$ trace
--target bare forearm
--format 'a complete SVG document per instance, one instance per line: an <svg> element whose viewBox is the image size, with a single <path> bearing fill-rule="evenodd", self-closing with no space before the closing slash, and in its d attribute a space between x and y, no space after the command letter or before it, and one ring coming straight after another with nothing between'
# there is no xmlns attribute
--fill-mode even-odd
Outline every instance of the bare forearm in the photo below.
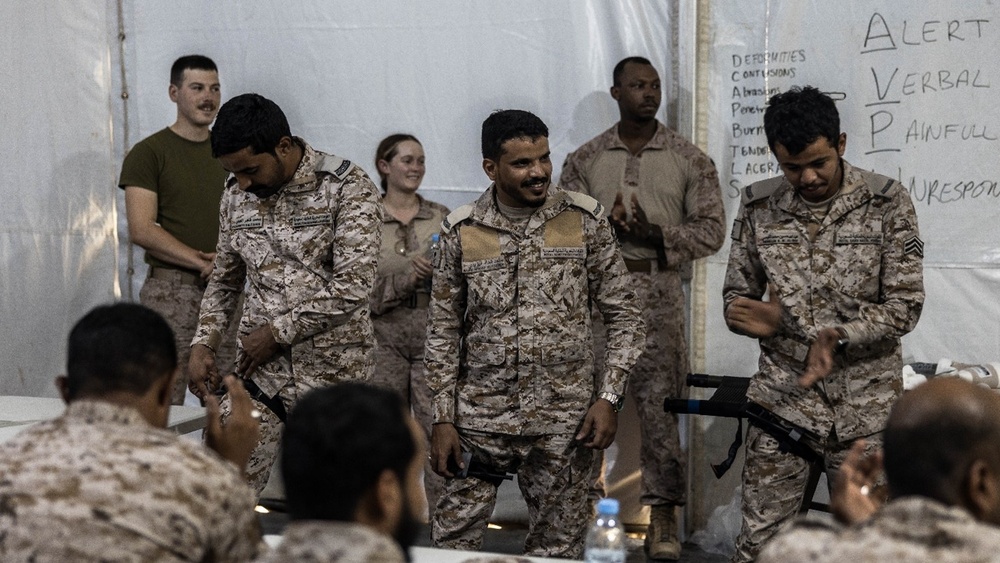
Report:
<svg viewBox="0 0 1000 563"><path fill-rule="evenodd" d="M141 247L148 253L159 260L188 269L201 271L207 265L207 260L203 259L197 250L188 246L181 242L159 225L154 224L140 229L129 228L130 241Z"/></svg>

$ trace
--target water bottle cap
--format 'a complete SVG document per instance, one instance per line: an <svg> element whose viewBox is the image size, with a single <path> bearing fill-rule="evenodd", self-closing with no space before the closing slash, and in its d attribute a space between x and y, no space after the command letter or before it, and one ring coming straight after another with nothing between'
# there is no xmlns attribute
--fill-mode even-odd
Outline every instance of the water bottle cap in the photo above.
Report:
<svg viewBox="0 0 1000 563"><path fill-rule="evenodd" d="M440 234L438 233L433 233L431 238L432 242L438 242L440 238Z"/></svg>
<svg viewBox="0 0 1000 563"><path fill-rule="evenodd" d="M597 511L602 514L617 515L619 511L619 502L617 499L609 498L600 499L597 505Z"/></svg>

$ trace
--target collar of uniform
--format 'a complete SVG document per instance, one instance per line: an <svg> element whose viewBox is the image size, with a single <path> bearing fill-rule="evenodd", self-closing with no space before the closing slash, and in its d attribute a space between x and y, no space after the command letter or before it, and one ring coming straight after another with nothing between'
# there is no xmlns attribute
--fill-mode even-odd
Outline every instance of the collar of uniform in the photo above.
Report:
<svg viewBox="0 0 1000 563"><path fill-rule="evenodd" d="M499 209L496 203L496 186L494 182L475 203L471 218L482 225L499 230L515 233L521 232ZM545 204L529 219L528 227L525 232L529 232L561 212L568 204L568 197L563 190L554 184L550 184Z"/></svg>
<svg viewBox="0 0 1000 563"><path fill-rule="evenodd" d="M105 401L90 399L78 399L70 402L64 413L64 418L90 424L109 422L125 425L148 425L148 423L139 411L134 408Z"/></svg>
<svg viewBox="0 0 1000 563"><path fill-rule="evenodd" d="M663 150L667 148L667 127L656 119L657 127L653 137L641 148L640 152L647 150ZM608 150L629 150L622 141L619 135L618 130L620 123L619 121L603 134L606 138Z"/></svg>
<svg viewBox="0 0 1000 563"><path fill-rule="evenodd" d="M976 526L976 519L965 509L958 506L949 506L927 497L913 496L906 496L891 501L881 508L879 512L861 526L875 526L883 533L896 538L907 537L920 541L933 536L938 537L946 530L968 530Z"/></svg>
<svg viewBox="0 0 1000 563"><path fill-rule="evenodd" d="M300 146L303 150L303 156L292 178L278 193L286 192L293 193L298 193L312 191L316 189L316 179L315 170L317 159L316 151L307 143L299 137L293 137L294 142Z"/></svg>
<svg viewBox="0 0 1000 563"><path fill-rule="evenodd" d="M859 171L845 160L841 159L843 167L843 182L840 193L834 198L825 222L833 222L848 212L874 197L871 187L867 185ZM779 188L780 192L776 198L777 206L784 211L793 215L805 217L812 217L808 207L796 193L795 190L787 180L783 180Z"/></svg>
<svg viewBox="0 0 1000 563"><path fill-rule="evenodd" d="M433 211L429 203L423 197L418 194L416 194L419 201L419 208L417 213L414 217L414 219L420 219L424 220L433 218ZM383 220L385 223L396 222L401 222L394 216L383 206Z"/></svg>

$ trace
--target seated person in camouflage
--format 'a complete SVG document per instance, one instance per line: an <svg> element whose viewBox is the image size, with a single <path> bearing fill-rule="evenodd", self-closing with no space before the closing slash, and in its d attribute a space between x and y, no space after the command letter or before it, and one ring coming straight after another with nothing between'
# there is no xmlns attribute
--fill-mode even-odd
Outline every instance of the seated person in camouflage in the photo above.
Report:
<svg viewBox="0 0 1000 563"><path fill-rule="evenodd" d="M808 516L773 538L764 548L758 560L762 563L810 561L814 562L865 561L952 562L994 561L1000 559L1000 437L1000 395L960 379L938 379L922 385L904 395L892 409L884 434L884 464L860 459L863 446L856 444L838 475L831 504L840 522ZM883 465L891 500L881 508L873 489Z"/></svg>
<svg viewBox="0 0 1000 563"><path fill-rule="evenodd" d="M432 515L432 541L436 547L479 550L496 498L497 484L477 477L457 478L453 469L464 467L462 451L470 452L474 461L501 473L516 473L521 491L527 501L530 524L524 551L532 556L581 558L585 533L592 511L588 497L593 450L606 449L616 436L617 416L630 372L643 348L645 331L638 302L603 206L588 195L563 190L552 183L547 127L536 115L515 109L490 114L482 126L483 170L493 183L475 203L461 207L445 218L436 265L425 354L428 385L433 395L432 462L435 472L449 479ZM592 306L602 313L609 334L602 372L594 376Z"/></svg>
<svg viewBox="0 0 1000 563"><path fill-rule="evenodd" d="M76 324L69 336L67 374L56 381L68 407L61 417L36 424L0 446L0 561L245 561L257 555L261 542L253 495L242 474L257 436L257 422L251 415L251 400L236 378L226 377L234 408L226 426L220 427L218 403L210 395L207 442L214 451L165 429L171 404L171 391L178 369L174 334L160 315L140 305L123 303L95 308Z"/></svg>
<svg viewBox="0 0 1000 563"><path fill-rule="evenodd" d="M263 560L269 562L301 561L401 563L406 560L404 553L413 542L419 529L418 514L423 512L421 474L426 453L422 431L395 392L359 383L344 383L314 390L300 400L290 415L283 434L282 469L291 524L285 529L283 542Z"/></svg>

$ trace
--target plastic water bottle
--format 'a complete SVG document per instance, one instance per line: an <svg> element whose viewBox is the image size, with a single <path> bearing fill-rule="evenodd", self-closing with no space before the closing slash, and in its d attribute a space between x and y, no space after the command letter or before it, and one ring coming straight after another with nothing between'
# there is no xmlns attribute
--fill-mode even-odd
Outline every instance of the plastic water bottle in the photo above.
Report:
<svg viewBox="0 0 1000 563"><path fill-rule="evenodd" d="M600 500L597 505L597 516L586 537L584 553L584 562L589 563L624 563L626 559L626 551L625 532L618 518L619 503L616 499L606 498Z"/></svg>

